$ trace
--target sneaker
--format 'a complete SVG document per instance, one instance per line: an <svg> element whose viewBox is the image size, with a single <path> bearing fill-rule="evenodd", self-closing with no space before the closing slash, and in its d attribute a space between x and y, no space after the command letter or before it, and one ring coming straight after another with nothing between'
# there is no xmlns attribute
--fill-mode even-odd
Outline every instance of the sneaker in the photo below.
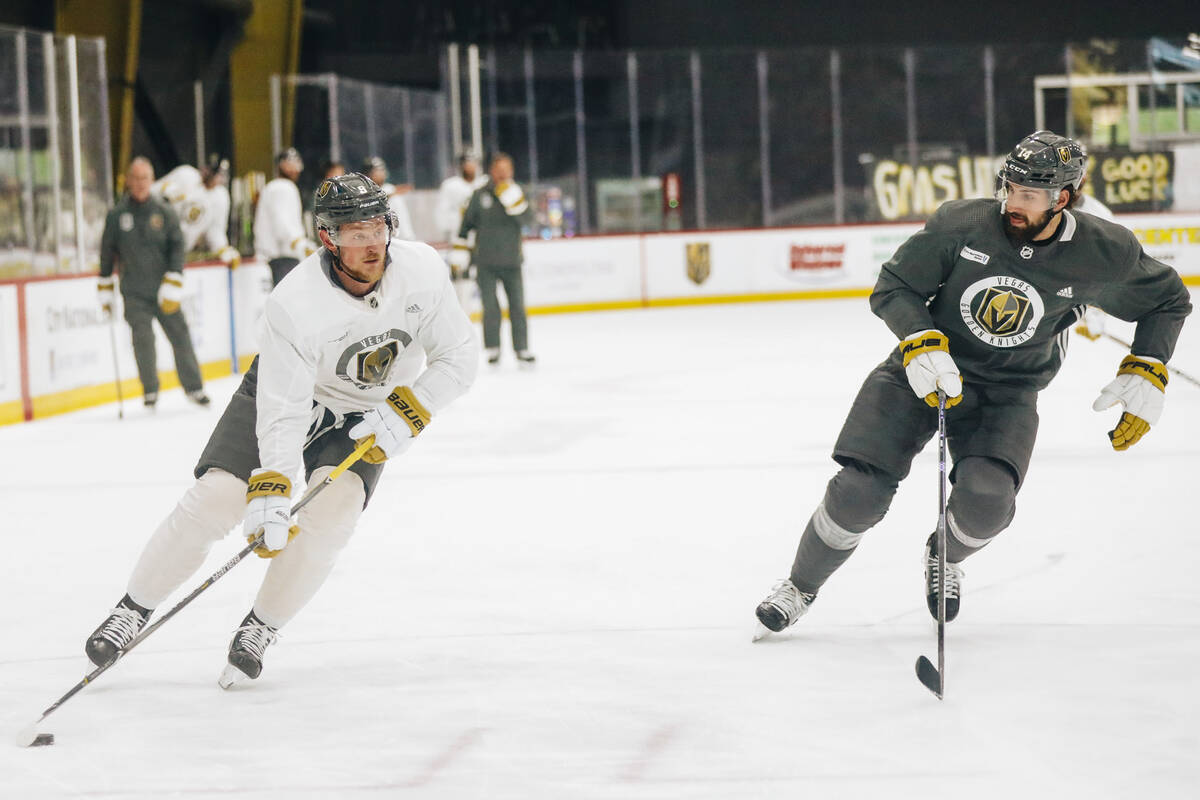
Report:
<svg viewBox="0 0 1200 800"><path fill-rule="evenodd" d="M203 389L198 389L187 392L187 398L198 405L202 406L208 406L211 401Z"/></svg>
<svg viewBox="0 0 1200 800"><path fill-rule="evenodd" d="M110 616L92 633L85 645L85 651L90 661L98 667L106 667L113 663L147 623L152 611L136 605L127 594L111 612Z"/></svg>
<svg viewBox="0 0 1200 800"><path fill-rule="evenodd" d="M793 624L806 613L810 605L815 601L816 593L802 592L788 578L775 585L770 595L759 604L755 613L764 630L754 637L756 641L768 632L780 632Z"/></svg>
<svg viewBox="0 0 1200 800"><path fill-rule="evenodd" d="M521 350L516 353L516 358L520 364L530 366L534 365L536 361L536 357L528 350Z"/></svg>
<svg viewBox="0 0 1200 800"><path fill-rule="evenodd" d="M500 356L500 348L496 347L497 348L486 348L485 353L488 364L493 365L499 364Z"/></svg>
<svg viewBox="0 0 1200 800"><path fill-rule="evenodd" d="M156 405L158 397L158 391L154 391L152 392L144 392L143 399L144 405L146 408L153 409Z"/></svg>
<svg viewBox="0 0 1200 800"><path fill-rule="evenodd" d="M927 606L932 617L936 620L938 616L938 573L939 561L936 547L937 537L936 532L928 538L925 550L925 578ZM959 564L947 562L945 579L946 597L946 622L953 621L959 612L962 579L965 574Z"/></svg>
<svg viewBox="0 0 1200 800"><path fill-rule="evenodd" d="M252 610L244 619L234 635L228 653L228 663L218 681L222 688L227 689L245 679L256 679L261 675L265 648L276 640L278 634L277 629L267 625L257 618Z"/></svg>

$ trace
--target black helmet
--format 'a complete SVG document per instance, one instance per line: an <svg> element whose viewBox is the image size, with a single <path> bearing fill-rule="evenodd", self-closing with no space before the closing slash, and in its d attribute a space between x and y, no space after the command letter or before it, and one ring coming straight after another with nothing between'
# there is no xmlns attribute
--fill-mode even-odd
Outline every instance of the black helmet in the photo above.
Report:
<svg viewBox="0 0 1200 800"><path fill-rule="evenodd" d="M1055 193L1068 185L1078 190L1082 182L1086 166L1086 154L1080 143L1047 130L1041 130L1027 136L1016 145L1006 159L997 176L1001 186L1006 182L1022 186L1047 189Z"/></svg>
<svg viewBox="0 0 1200 800"><path fill-rule="evenodd" d="M386 220L390 230L395 230L395 223L386 194L383 189L366 176L358 173L351 173L324 180L316 190L314 198L314 217L317 228L336 233L341 225L382 217Z"/></svg>
<svg viewBox="0 0 1200 800"><path fill-rule="evenodd" d="M386 173L388 171L386 163L383 158L375 155L364 160L361 172L366 175L376 170L382 170Z"/></svg>

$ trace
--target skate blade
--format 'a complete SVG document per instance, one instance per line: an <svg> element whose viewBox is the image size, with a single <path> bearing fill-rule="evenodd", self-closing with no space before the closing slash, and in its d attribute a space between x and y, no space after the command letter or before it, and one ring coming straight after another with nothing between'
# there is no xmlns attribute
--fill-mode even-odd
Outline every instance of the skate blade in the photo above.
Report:
<svg viewBox="0 0 1200 800"><path fill-rule="evenodd" d="M760 622L757 622L752 636L751 642L757 642L775 633Z"/></svg>
<svg viewBox="0 0 1200 800"><path fill-rule="evenodd" d="M251 680L251 678L232 664L227 664L218 679L218 685L224 690L229 690L238 685Z"/></svg>

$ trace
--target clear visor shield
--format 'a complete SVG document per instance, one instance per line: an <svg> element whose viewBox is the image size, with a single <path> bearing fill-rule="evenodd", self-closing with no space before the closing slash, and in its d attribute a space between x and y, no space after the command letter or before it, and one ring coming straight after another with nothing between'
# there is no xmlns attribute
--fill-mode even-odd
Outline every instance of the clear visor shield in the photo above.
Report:
<svg viewBox="0 0 1200 800"><path fill-rule="evenodd" d="M1057 193L1047 188L1026 186L1014 183L1002 173L998 176L995 196L1006 210L1009 206L1034 213L1039 213L1050 210L1054 205Z"/></svg>
<svg viewBox="0 0 1200 800"><path fill-rule="evenodd" d="M336 230L327 230L331 241L337 246L352 247L386 246L389 241L391 228L388 218L380 217L375 219L359 222L343 224Z"/></svg>

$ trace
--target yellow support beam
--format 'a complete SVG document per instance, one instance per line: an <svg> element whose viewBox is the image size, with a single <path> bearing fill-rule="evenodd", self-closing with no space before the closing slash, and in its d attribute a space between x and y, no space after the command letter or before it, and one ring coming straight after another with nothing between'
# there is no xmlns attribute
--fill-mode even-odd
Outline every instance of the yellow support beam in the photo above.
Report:
<svg viewBox="0 0 1200 800"><path fill-rule="evenodd" d="M105 38L106 65L109 87L109 124L111 133L113 169L119 192L123 178L124 168L131 156L131 144L134 119L134 94L139 58L143 0L56 0L55 30L57 34L97 37Z"/></svg>
<svg viewBox="0 0 1200 800"><path fill-rule="evenodd" d="M231 56L230 69L234 132L234 152L236 168L242 174L252 170L261 171L271 177L274 167L271 136L271 107L269 83L271 75L294 75L298 69L303 7L303 0L256 0L252 16L245 23L244 35ZM294 95L285 88L283 95L283 147L290 145L294 110Z"/></svg>

